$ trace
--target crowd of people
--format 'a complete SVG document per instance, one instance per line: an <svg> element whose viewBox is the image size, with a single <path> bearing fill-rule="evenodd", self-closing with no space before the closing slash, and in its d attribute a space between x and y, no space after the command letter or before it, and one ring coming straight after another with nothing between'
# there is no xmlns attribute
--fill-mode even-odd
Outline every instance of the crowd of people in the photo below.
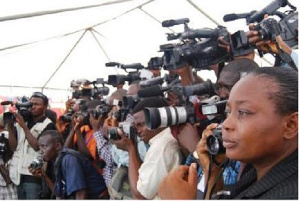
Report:
<svg viewBox="0 0 300 201"><path fill-rule="evenodd" d="M212 90L188 95L169 90L153 97L139 97L139 92L144 90L139 80L130 82L127 90L123 88L124 82L116 86L116 90L108 97L93 97L80 93L66 102L65 114L56 118L48 107L48 97L40 92L33 93L29 99L30 105L26 114L15 110L7 111L1 115L0 124L1 139L0 146L0 199L7 199L298 199L298 72L287 64L279 66L260 67L254 60L254 51L249 54L235 57L223 66L219 65L211 66L217 78ZM203 87L208 84L193 71L189 64L176 69L168 69L169 75L179 79L179 89L190 85ZM247 35L250 42L258 48L263 47L271 42L262 40L258 31L249 31ZM214 115L205 115L201 107L207 105L217 106L220 102L226 109ZM287 54L291 55L295 66L298 67L298 55L277 36L276 40ZM123 101L126 97L132 100L131 106L126 108ZM152 70L153 77L161 76L159 70ZM184 115L190 118L183 119Z"/></svg>

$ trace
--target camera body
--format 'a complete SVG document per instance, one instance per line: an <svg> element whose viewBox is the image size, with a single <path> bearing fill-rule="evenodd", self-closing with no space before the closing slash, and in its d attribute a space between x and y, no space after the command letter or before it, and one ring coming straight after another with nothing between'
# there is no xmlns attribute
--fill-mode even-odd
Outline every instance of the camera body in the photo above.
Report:
<svg viewBox="0 0 300 201"><path fill-rule="evenodd" d="M260 34L263 40L275 40L275 37L281 34L282 30L280 25L279 25L275 19L271 18L267 18L263 20L254 27L254 30L258 31Z"/></svg>
<svg viewBox="0 0 300 201"><path fill-rule="evenodd" d="M19 103L17 102L15 105L15 106L17 109L19 114L23 117L24 121L28 121L32 116L30 109L32 107L32 103L29 101L25 102ZM6 124L11 121L13 122L17 121L16 120L14 116L13 113L9 112L10 111L5 111L3 114L3 118L4 124ZM13 102L11 101L4 101L0 103L2 104L0 105L12 105L13 107Z"/></svg>
<svg viewBox="0 0 300 201"><path fill-rule="evenodd" d="M7 153L8 149L7 145L8 147L9 145L7 143L7 139L3 136L6 134L2 133L1 132L0 141L0 158L3 158L6 153Z"/></svg>
<svg viewBox="0 0 300 201"><path fill-rule="evenodd" d="M225 153L226 151L225 147L223 146L222 133L222 126L221 123L218 127L213 130L213 134L207 137L207 148L210 154L212 155L216 155Z"/></svg>
<svg viewBox="0 0 300 201"><path fill-rule="evenodd" d="M72 121L72 115L74 114L74 110L70 109L67 111L68 112L59 117L59 121L62 123L71 123Z"/></svg>
<svg viewBox="0 0 300 201"><path fill-rule="evenodd" d="M118 122L123 122L125 121L130 109L124 108L120 108L120 109L116 111L111 114L114 118L116 118Z"/></svg>
<svg viewBox="0 0 300 201"><path fill-rule="evenodd" d="M176 20L170 20L162 22L163 26L167 24L172 26L184 23L185 28L184 32L176 35L176 37L171 37L171 39L175 39L180 38L181 42L178 44L166 44L160 46L160 51L164 52L163 59L163 68L166 70L174 70L179 69L188 64L197 70L208 69L210 65L215 64L229 60L230 56L224 48L219 47L218 37L223 37L229 42L229 34L226 28L227 27L219 26L215 29L198 29L194 30L190 29L187 25L188 21L180 19ZM168 39L175 34L170 35L169 33Z"/></svg>
<svg viewBox="0 0 300 201"><path fill-rule="evenodd" d="M108 84L113 86L115 87L121 84L124 84L126 80L127 81L129 85L134 81L136 81L141 80L140 76L140 72L136 71L132 72L128 72L128 74L126 75L109 75L108 78Z"/></svg>
<svg viewBox="0 0 300 201"><path fill-rule="evenodd" d="M95 109L91 110L91 113L94 118L97 119L99 118L99 116L107 117L109 113L111 110L111 106L107 105L104 101L101 105L98 105Z"/></svg>
<svg viewBox="0 0 300 201"><path fill-rule="evenodd" d="M30 168L35 169L39 169L43 167L44 162L42 158L40 157L38 157L32 161L29 166Z"/></svg>
<svg viewBox="0 0 300 201"><path fill-rule="evenodd" d="M121 138L121 137L118 133L117 129L119 128L125 135L126 136L131 139L137 135L136 129L134 127L131 123L127 122L122 122L124 123L120 124L120 127L112 127L108 129L108 138L112 140L120 140Z"/></svg>
<svg viewBox="0 0 300 201"><path fill-rule="evenodd" d="M140 101L141 100L139 96L137 95L125 95L127 96L123 96L123 107L126 109L133 109Z"/></svg>

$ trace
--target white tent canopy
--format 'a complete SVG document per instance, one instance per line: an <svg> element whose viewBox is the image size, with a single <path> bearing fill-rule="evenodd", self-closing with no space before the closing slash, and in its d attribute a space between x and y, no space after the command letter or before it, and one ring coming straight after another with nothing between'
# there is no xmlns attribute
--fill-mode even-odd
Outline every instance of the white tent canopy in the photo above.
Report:
<svg viewBox="0 0 300 201"><path fill-rule="evenodd" d="M176 26L169 29L161 27L162 20L185 18L190 18L189 28L202 28L206 27L215 28L219 24L227 27L230 32L248 29L245 20L240 20L224 23L222 19L225 14L232 13L242 13L261 9L271 1L251 0L253 1L229 0L225 1L215 0L206 1L202 0L126 0L120 1L104 0L53 0L49 1L43 0L9 0L0 2L0 63L2 74L0 81L0 95L27 95L34 91L44 90L47 95L67 94L64 90L69 89L71 80L85 78L92 81L99 77L107 80L108 74L124 73L123 69L105 68L105 62L116 61L124 64L141 63L146 66L150 58L162 55L158 51L160 45L169 43L166 39L166 33L173 31L182 32L184 26ZM272 57L266 55L263 59L267 59L269 63L256 56L256 60L260 66L268 66L273 62ZM214 75L210 72L199 73L204 79Z"/></svg>

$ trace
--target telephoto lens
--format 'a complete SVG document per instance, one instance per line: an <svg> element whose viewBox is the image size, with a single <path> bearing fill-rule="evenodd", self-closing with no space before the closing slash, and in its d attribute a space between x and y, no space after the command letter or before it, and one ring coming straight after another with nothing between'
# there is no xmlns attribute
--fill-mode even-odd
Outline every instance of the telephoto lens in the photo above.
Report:
<svg viewBox="0 0 300 201"><path fill-rule="evenodd" d="M226 150L224 146L223 147L222 132L222 125L220 124L217 128L213 130L213 134L209 136L208 135L207 142L207 146L208 150L211 155L216 155L220 154L225 153Z"/></svg>
<svg viewBox="0 0 300 201"><path fill-rule="evenodd" d="M194 109L195 110L193 105L186 105L188 106L171 107L151 108L145 108L144 110L146 121L146 123L147 127L151 130L156 129L160 127L167 127L171 125L177 125L188 122L192 122L196 120L195 113Z"/></svg>

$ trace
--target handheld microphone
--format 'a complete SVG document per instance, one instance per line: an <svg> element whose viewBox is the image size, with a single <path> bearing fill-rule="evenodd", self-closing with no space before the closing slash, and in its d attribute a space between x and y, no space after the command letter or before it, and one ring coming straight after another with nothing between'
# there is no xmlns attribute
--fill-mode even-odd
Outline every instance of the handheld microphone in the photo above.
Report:
<svg viewBox="0 0 300 201"><path fill-rule="evenodd" d="M119 66L119 63L117 62L107 62L109 63L105 63L106 67L110 67Z"/></svg>
<svg viewBox="0 0 300 201"><path fill-rule="evenodd" d="M274 0L264 8L262 10L258 11L251 15L248 19L248 23L260 22L261 21L265 18L264 17L265 14L272 15L281 7L283 7L287 5L287 0Z"/></svg>
<svg viewBox="0 0 300 201"><path fill-rule="evenodd" d="M155 85L162 84L164 81L164 77L155 77L153 78L141 81L139 82L141 83L139 83L141 87L147 87Z"/></svg>
<svg viewBox="0 0 300 201"><path fill-rule="evenodd" d="M182 19L172 20L166 20L162 22L162 27L173 27L171 26L187 23L189 23L189 18L180 18Z"/></svg>
<svg viewBox="0 0 300 201"><path fill-rule="evenodd" d="M250 11L252 12L245 13L235 14L235 13L224 15L223 20L224 22L233 21L237 19L247 18L255 13L257 11Z"/></svg>

